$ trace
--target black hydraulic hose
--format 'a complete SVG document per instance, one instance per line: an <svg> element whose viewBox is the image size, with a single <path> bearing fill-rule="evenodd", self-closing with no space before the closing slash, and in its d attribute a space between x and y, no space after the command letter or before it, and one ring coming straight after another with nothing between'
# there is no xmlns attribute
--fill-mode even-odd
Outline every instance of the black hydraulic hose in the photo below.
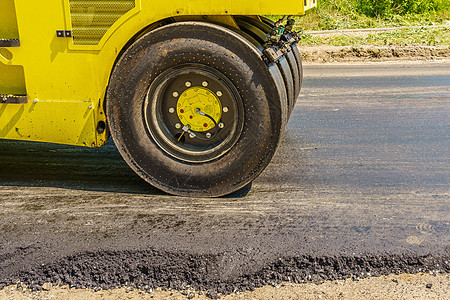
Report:
<svg viewBox="0 0 450 300"><path fill-rule="evenodd" d="M205 116L212 120L216 127L218 126L215 120L214 119L214 118L207 114L203 112L198 108L197 107L196 112L199 113L201 115Z"/></svg>
<svg viewBox="0 0 450 300"><path fill-rule="evenodd" d="M196 112L203 116L207 117L212 120L215 125L216 131L216 132L212 134L210 138L207 139L199 137L200 136L196 135L197 138L204 141L208 141L211 140L218 131L218 125L214 118L207 114L203 112L198 108L197 107Z"/></svg>

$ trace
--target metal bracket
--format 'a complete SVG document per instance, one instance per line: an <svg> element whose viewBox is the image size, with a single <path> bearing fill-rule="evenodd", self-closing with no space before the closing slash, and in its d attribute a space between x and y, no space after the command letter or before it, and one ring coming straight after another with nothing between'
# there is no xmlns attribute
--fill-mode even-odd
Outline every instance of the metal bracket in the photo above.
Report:
<svg viewBox="0 0 450 300"><path fill-rule="evenodd" d="M18 39L0 39L0 47L20 47L20 40Z"/></svg>
<svg viewBox="0 0 450 300"><path fill-rule="evenodd" d="M280 59L288 52L292 50L292 45L297 44L300 39L300 38L297 33L293 32L294 33L287 33L282 35L279 42L275 45L267 47L263 52L264 56L265 57L269 64L277 62Z"/></svg>
<svg viewBox="0 0 450 300"><path fill-rule="evenodd" d="M284 54L280 49L277 49L277 50L273 48L268 48L263 51L263 52L265 56L271 62L269 63L273 63L279 60Z"/></svg>
<svg viewBox="0 0 450 300"><path fill-rule="evenodd" d="M57 37L65 38L63 37L70 38L72 37L72 31L70 30L58 30L56 31Z"/></svg>
<svg viewBox="0 0 450 300"><path fill-rule="evenodd" d="M9 95L4 94L0 94L0 104L24 104L28 103L28 99L27 95L13 95L9 94Z"/></svg>
<svg viewBox="0 0 450 300"><path fill-rule="evenodd" d="M299 42L301 38L298 32L293 31L293 29L295 22L291 17L285 15L280 19L272 25L272 31L268 34L269 42L264 45L265 48L263 52L266 63L270 64L275 63L280 59L287 53L291 51L293 45ZM281 24L287 19L286 26Z"/></svg>

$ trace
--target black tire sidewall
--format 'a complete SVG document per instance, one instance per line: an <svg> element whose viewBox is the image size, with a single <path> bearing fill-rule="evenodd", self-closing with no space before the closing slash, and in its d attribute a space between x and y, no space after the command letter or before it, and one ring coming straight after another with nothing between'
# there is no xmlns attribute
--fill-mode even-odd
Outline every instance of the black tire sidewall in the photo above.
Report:
<svg viewBox="0 0 450 300"><path fill-rule="evenodd" d="M140 176L153 185L167 192L182 195L220 196L235 191L253 180L268 164L278 145L283 124L281 102L276 86L263 61L252 48L227 30L207 24L189 22L172 24L149 33L140 38L126 50L113 71L107 93L107 114L112 135L118 149L126 161ZM175 158L163 151L150 135L145 124L143 104L150 85L157 76L169 68L182 64L206 64L225 75L237 89L243 102L244 110L244 127L240 137L236 143L227 153L212 161L201 163L190 163Z"/></svg>

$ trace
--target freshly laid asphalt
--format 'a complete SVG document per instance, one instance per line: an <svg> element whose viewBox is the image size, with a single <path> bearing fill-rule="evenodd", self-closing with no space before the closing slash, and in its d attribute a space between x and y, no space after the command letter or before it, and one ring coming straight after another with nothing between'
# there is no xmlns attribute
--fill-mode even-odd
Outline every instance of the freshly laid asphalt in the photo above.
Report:
<svg viewBox="0 0 450 300"><path fill-rule="evenodd" d="M316 281L351 277L355 279L389 273L450 272L450 236L449 159L450 65L445 63L379 63L359 65L306 65L302 93L292 114L281 145L269 166L251 186L229 196L214 199L172 197L149 186L132 172L123 161L111 141L100 149L90 149L59 145L0 140L0 287L20 281L37 288L45 282L68 284L77 287L108 288L127 285L147 289L158 286L183 289L188 286L207 291L214 298L217 292L228 293L286 280L295 282Z"/></svg>

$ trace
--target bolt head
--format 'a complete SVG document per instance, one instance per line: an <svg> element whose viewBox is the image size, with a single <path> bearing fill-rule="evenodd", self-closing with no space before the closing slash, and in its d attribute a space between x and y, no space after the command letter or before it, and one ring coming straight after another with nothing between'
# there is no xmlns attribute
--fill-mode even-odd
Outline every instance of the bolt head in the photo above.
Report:
<svg viewBox="0 0 450 300"><path fill-rule="evenodd" d="M208 82L207 81L203 81L202 84L203 87L207 87L208 86Z"/></svg>
<svg viewBox="0 0 450 300"><path fill-rule="evenodd" d="M193 134L189 134L189 136L192 140L195 136Z"/></svg>
<svg viewBox="0 0 450 300"><path fill-rule="evenodd" d="M175 112L175 108L171 107L169 109L169 113L174 113Z"/></svg>
<svg viewBox="0 0 450 300"><path fill-rule="evenodd" d="M220 123L218 124L219 128L224 128L224 123Z"/></svg>
<svg viewBox="0 0 450 300"><path fill-rule="evenodd" d="M223 112L225 112L225 113L229 111L228 107L223 107Z"/></svg>
<svg viewBox="0 0 450 300"><path fill-rule="evenodd" d="M189 81L188 80L185 84L186 87L191 87L192 83Z"/></svg>
<svg viewBox="0 0 450 300"><path fill-rule="evenodd" d="M216 92L217 96L221 97L223 94L221 91L218 91Z"/></svg>
<svg viewBox="0 0 450 300"><path fill-rule="evenodd" d="M209 133L206 133L206 137L209 138L211 138L212 134L211 136L211 133L207 132Z"/></svg>
<svg viewBox="0 0 450 300"><path fill-rule="evenodd" d="M176 92L173 92L172 96L173 94L173 97L177 98L179 95L179 93L175 91Z"/></svg>
<svg viewBox="0 0 450 300"><path fill-rule="evenodd" d="M175 126L178 130L179 129L182 127L180 123L176 123Z"/></svg>

